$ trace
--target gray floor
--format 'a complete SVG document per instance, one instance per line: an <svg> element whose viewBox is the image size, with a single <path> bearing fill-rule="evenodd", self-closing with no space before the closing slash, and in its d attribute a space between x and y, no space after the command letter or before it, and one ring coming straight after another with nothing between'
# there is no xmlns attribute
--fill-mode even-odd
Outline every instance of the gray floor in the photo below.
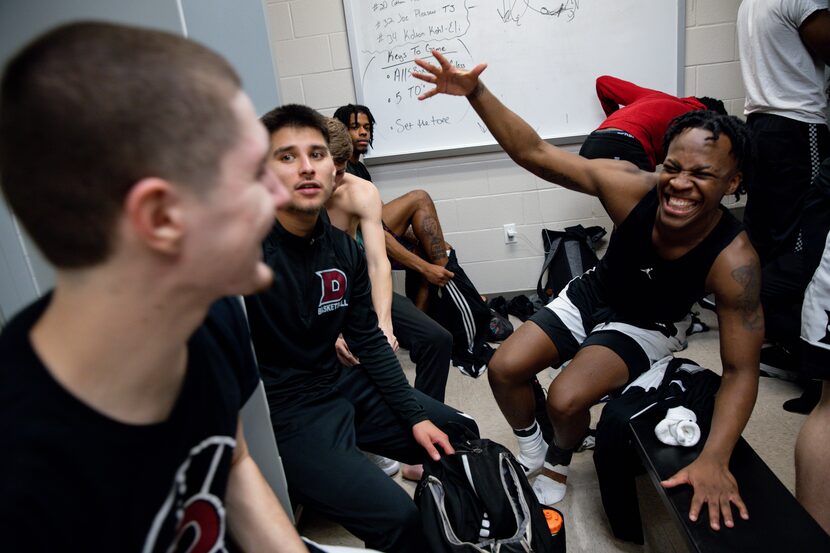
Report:
<svg viewBox="0 0 830 553"><path fill-rule="evenodd" d="M744 437L790 490L794 489L793 450L798 431L805 417L785 412L781 407L782 402L799 394L800 390L793 383L767 378L761 378L758 398L752 416L744 433ZM566 499L556 506L565 513L567 529L567 548L569 553L634 552L644 551L643 547L622 542L612 537L602 509L591 453L588 451L574 455L568 480L569 490ZM447 403L465 411L475 417L484 437L500 442L515 451L516 445L510 429L502 417L489 389L486 377L475 379L463 376L452 368L447 390ZM721 369L716 317L711 312L702 310L701 317L712 329L708 332L694 335L689 338L689 347L681 354L719 373ZM302 534L322 543L361 547L362 543L338 525L329 522L310 512L305 512L299 528ZM414 371L406 353L402 351L399 357L409 379L413 379ZM395 478L410 494L414 492L414 483L401 480L399 474ZM544 384L554 378L557 371L550 370L539 377ZM594 421L598 418L601 407L597 405L592 412ZM515 325L521 323L511 317Z"/></svg>

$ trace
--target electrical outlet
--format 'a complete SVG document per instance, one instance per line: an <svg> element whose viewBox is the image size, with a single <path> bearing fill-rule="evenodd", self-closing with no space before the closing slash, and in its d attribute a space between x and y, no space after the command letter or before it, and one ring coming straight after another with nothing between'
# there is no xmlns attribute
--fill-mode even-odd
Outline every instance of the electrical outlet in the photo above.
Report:
<svg viewBox="0 0 830 553"><path fill-rule="evenodd" d="M515 243L517 238L517 232L515 223L504 224L504 240L505 244Z"/></svg>

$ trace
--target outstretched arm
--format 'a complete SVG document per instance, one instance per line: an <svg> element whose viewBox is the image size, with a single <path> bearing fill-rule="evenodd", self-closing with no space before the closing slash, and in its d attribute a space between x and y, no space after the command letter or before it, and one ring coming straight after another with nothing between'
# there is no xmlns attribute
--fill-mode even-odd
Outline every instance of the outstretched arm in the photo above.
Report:
<svg viewBox="0 0 830 553"><path fill-rule="evenodd" d="M663 483L666 488L682 484L692 484L694 491L689 517L696 521L704 503L708 503L709 525L715 530L719 530L721 514L726 526L730 528L734 526L731 504L736 506L741 517L746 520L749 515L728 465L733 449L751 414L756 398L758 385L760 348L763 341L764 323L760 300L761 271L757 255L749 244L746 234L742 233L718 258L710 271L709 288L714 291L717 302L723 372L721 383L716 399L710 433L702 452L696 460Z"/></svg>
<svg viewBox="0 0 830 553"><path fill-rule="evenodd" d="M413 73L414 77L436 86L419 97L422 101L439 93L466 97L505 152L518 164L543 179L570 189L599 197L615 224L621 223L643 195L656 184L656 174L641 171L628 162L612 160L590 160L556 147L544 141L531 126L501 103L484 85L479 77L487 65L481 64L468 71L464 71L450 64L444 56L433 50L433 55L439 63L440 68L419 59L415 61L426 73Z"/></svg>
<svg viewBox="0 0 830 553"><path fill-rule="evenodd" d="M286 553L307 553L308 551L255 463L249 454L240 420L236 436L237 443L234 453L226 493L226 501L229 528L233 536L244 551L262 551Z"/></svg>
<svg viewBox="0 0 830 553"><path fill-rule="evenodd" d="M652 94L658 91L638 86L625 80L606 75L596 79L596 92L606 116L616 111L621 106L625 106L648 94Z"/></svg>

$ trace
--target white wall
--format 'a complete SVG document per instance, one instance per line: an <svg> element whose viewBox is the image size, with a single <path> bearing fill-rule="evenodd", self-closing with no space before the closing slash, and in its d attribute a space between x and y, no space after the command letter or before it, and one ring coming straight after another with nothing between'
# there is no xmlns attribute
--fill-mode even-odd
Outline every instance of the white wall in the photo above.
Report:
<svg viewBox="0 0 830 553"><path fill-rule="evenodd" d="M435 201L447 240L455 246L464 268L483 294L534 289L542 260L541 227L562 228L574 224L612 226L597 200L542 181L515 166L502 152L462 157L371 166L370 170L384 200L388 201L414 188L426 189ZM339 106L355 101L342 0L265 0L273 52L280 77L280 88L283 101L307 104L329 115ZM730 113L741 115L744 95L738 59L735 25L739 0L686 0L686 45L685 94L722 98ZM503 225L507 223L516 223L520 234L517 244L503 244ZM577 151L579 145L571 145L569 149ZM645 33L649 23L643 22Z"/></svg>

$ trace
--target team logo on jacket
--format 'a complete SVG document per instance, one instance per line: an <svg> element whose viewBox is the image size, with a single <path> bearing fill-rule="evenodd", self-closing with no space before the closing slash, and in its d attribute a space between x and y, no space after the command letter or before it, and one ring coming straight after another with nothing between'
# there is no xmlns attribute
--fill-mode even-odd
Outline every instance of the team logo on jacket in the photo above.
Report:
<svg viewBox="0 0 830 553"><path fill-rule="evenodd" d="M329 269L314 273L321 278L321 297L318 308L318 315L348 306L345 296L347 289L347 279L346 274L337 269Z"/></svg>

